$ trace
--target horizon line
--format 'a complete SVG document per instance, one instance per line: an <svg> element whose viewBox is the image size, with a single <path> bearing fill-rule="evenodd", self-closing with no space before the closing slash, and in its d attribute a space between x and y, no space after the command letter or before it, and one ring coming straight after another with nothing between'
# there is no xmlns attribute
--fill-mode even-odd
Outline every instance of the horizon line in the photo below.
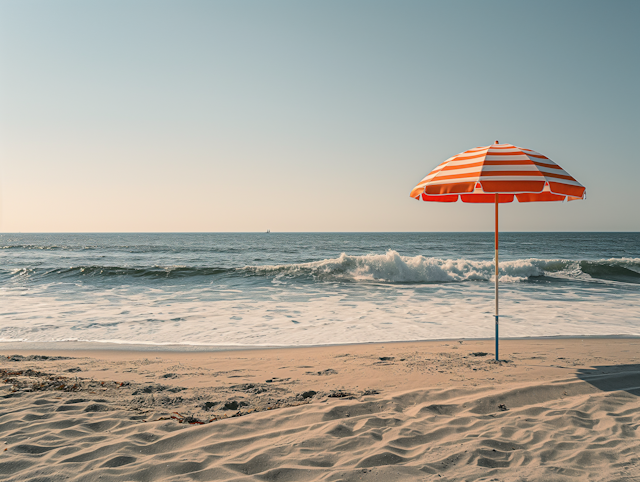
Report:
<svg viewBox="0 0 640 482"><path fill-rule="evenodd" d="M444 234L459 233L463 234L480 233L494 234L493 230L489 231L274 231L183 231L37 231L15 232L0 232L0 236L5 235L44 234ZM631 234L640 233L640 231L581 231L499 231L503 234L514 233L606 233Z"/></svg>

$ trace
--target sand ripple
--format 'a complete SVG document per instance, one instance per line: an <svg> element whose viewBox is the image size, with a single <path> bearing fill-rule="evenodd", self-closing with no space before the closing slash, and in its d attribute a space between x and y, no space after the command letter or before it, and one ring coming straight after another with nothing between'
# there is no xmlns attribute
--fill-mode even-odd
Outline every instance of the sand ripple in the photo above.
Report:
<svg viewBox="0 0 640 482"><path fill-rule="evenodd" d="M263 481L360 480L383 481L406 480L494 480L507 481L540 480L640 480L640 372L631 370L605 376L585 373L578 378L496 387L414 390L401 393L363 396L354 401L328 397L325 401L222 420L206 425L177 424L175 420L145 421L152 418L124 408L112 401L83 398L66 392L11 392L8 385L1 390L0 434L7 450L0 456L0 478L9 481L52 481L56 480L101 481L212 480Z"/></svg>

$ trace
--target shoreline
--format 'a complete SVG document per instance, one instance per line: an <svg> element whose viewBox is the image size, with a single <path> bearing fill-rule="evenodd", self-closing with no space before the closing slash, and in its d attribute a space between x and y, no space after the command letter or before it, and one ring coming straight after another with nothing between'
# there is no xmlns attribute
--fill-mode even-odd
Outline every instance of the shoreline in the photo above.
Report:
<svg viewBox="0 0 640 482"><path fill-rule="evenodd" d="M427 344L447 342L493 342L495 338L452 338L417 340L374 341L370 342L318 344L312 345L211 345L181 344L125 343L90 341L25 342L21 341L0 342L0 352L8 350L21 351L102 351L147 352L198 353L217 352L267 350L279 350L358 346L412 344ZM640 335L611 334L613 335L563 335L520 337L501 337L499 342L508 341L574 340L627 340L640 339Z"/></svg>

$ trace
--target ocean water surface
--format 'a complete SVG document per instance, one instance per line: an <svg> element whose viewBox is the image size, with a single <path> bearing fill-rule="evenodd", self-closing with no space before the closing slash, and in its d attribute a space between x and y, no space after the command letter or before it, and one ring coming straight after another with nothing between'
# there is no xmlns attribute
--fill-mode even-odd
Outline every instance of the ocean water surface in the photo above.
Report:
<svg viewBox="0 0 640 482"><path fill-rule="evenodd" d="M222 346L307 345L360 342L493 337L493 233L279 233L195 234L4 234L0 235L0 341L52 342L70 340L117 343L211 345ZM640 335L640 233L500 233L501 337L574 335Z"/></svg>

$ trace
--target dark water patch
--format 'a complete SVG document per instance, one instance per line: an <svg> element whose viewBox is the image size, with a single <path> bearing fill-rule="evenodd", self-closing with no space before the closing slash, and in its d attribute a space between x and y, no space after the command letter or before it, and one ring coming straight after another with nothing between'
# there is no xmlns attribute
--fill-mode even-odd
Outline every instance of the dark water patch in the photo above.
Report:
<svg viewBox="0 0 640 482"><path fill-rule="evenodd" d="M0 271L0 275L5 277L39 279L47 280L56 279L82 278L86 277L95 278L129 277L134 278L169 279L193 277L209 277L231 272L235 270L213 267L209 268L189 267L133 267L101 266L81 266L66 268L25 268L9 273Z"/></svg>
<svg viewBox="0 0 640 482"><path fill-rule="evenodd" d="M616 265L605 262L581 261L580 263L581 271L589 275L593 278L614 281L640 284L640 272L637 272L624 266Z"/></svg>

